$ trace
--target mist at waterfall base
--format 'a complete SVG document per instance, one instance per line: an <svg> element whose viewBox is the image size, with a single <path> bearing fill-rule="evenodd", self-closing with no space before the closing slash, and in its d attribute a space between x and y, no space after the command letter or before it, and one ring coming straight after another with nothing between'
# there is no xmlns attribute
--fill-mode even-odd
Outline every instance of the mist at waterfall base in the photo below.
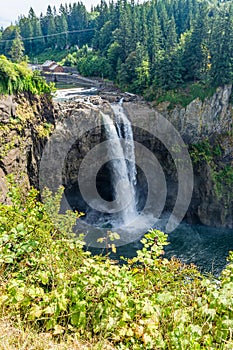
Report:
<svg viewBox="0 0 233 350"><path fill-rule="evenodd" d="M135 164L134 145L132 128L130 122L125 114L121 103L112 105L115 116L115 121L108 115L102 114L106 139L112 141L112 146L106 150L111 160L102 166L97 177L97 189L100 195L105 201L112 202L116 201L118 206L124 209L114 213L106 213L103 206L99 210L93 209L93 205L98 208L98 200L88 204L81 198L80 192L73 189L66 191L66 195L72 207L85 212L84 222L91 227L108 229L113 232L126 232L131 237L125 244L118 246L116 254L111 253L110 256L115 259L119 259L122 256L131 258L136 255L136 251L142 247L137 231L139 231L143 228L148 229L153 227L164 231L169 214L165 212L161 219L157 220L151 215L139 215L145 204L148 191L146 177ZM185 263L193 263L198 266L200 270L218 275L226 264L226 259L230 250L233 250L233 231L229 229L214 228L198 225L189 225L182 222L177 229L168 235L169 245L164 247L164 256L168 258L175 256ZM97 248L87 242L87 249L94 254L98 254L105 253L103 248ZM142 180L138 183L138 176L139 172ZM98 178L103 180L98 183ZM124 144L121 143L124 138Z"/></svg>

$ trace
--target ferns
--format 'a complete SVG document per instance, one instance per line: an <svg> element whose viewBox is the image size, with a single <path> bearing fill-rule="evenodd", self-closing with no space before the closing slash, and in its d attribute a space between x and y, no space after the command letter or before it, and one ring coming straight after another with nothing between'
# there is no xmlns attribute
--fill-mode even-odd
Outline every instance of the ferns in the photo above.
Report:
<svg viewBox="0 0 233 350"><path fill-rule="evenodd" d="M40 76L39 72L34 71L34 72L30 71L27 67L26 61L19 64L9 61L5 56L1 55L0 58L0 94L11 94L21 92L31 92L32 94L36 94L51 93L53 89L52 85L47 84L44 78Z"/></svg>

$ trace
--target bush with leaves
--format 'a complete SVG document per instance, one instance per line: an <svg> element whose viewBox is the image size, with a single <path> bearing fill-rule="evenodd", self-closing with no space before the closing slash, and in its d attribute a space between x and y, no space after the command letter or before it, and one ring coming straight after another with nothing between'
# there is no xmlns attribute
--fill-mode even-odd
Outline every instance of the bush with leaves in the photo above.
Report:
<svg viewBox="0 0 233 350"><path fill-rule="evenodd" d="M33 94L37 94L39 95L45 93L50 94L54 89L54 84L47 84L45 80L38 71L32 71L27 68L27 62L18 63L14 63L9 60L4 56L0 56L0 94L10 94L24 92L30 92Z"/></svg>
<svg viewBox="0 0 233 350"><path fill-rule="evenodd" d="M68 54L61 62L62 65L72 66L72 67L76 66L79 73L85 76L101 77L108 78L112 78L113 74L112 68L107 58L99 53L100 52L95 52L86 45L79 50Z"/></svg>
<svg viewBox="0 0 233 350"><path fill-rule="evenodd" d="M79 215L70 211L63 215L58 213L62 191L61 189L54 197L48 190L45 194L45 205L37 201L37 193L33 188L25 199L18 187L12 184L9 193L12 205L0 205L0 256L1 266L0 309L2 314L10 315L12 319L18 319L40 331L50 332L55 336L73 333L83 340L98 339L106 339L117 349L233 349L232 330L233 308L233 263L229 264L223 272L220 280L203 276L192 266L186 266L175 259L169 260L162 258L163 246L167 243L165 234L156 230L150 230L142 240L144 246L133 259L125 259L125 263L121 265L105 256L93 256L83 250L83 237L73 237L72 229Z"/></svg>

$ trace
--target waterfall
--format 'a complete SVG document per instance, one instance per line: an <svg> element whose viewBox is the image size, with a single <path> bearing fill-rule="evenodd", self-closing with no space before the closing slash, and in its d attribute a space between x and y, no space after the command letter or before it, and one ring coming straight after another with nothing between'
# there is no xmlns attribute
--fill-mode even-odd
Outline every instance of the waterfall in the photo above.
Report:
<svg viewBox="0 0 233 350"><path fill-rule="evenodd" d="M135 187L136 181L136 172L134 148L133 135L131 124L124 112L121 102L120 104L112 106L116 119L116 126L113 120L107 115L102 113L106 136L108 140L112 142L112 144L107 151L110 159L112 159L110 163L111 177L114 193L117 203L122 209L119 214L120 218L125 226L137 216Z"/></svg>
<svg viewBox="0 0 233 350"><path fill-rule="evenodd" d="M124 144L125 145L124 150L125 159L131 160L130 161L130 165L128 162L129 181L134 184L135 186L137 181L136 176L137 173L135 163L135 157L134 148L133 133L131 123L127 117L125 113L122 105L123 99L121 99L119 103L120 104L113 104L112 107L113 110L116 118L116 124L118 133L120 138L124 138L125 141Z"/></svg>

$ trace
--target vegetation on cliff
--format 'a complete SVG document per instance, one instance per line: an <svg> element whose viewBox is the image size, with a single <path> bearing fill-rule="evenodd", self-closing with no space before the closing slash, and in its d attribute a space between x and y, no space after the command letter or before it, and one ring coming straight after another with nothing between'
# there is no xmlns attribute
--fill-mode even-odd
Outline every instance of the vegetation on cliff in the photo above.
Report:
<svg viewBox="0 0 233 350"><path fill-rule="evenodd" d="M218 200L223 199L227 208L231 206L233 196L232 192L233 180L233 168L230 162L224 162L224 151L223 145L225 140L231 137L231 135L223 135L217 137L213 140L205 139L197 144L193 144L190 148L190 155L192 159L194 166L202 164L204 161L209 167L211 176L214 186L214 191L218 198Z"/></svg>
<svg viewBox="0 0 233 350"><path fill-rule="evenodd" d="M18 63L14 63L9 60L4 56L0 56L0 94L11 94L23 92L29 92L33 94L37 94L39 95L45 93L49 94L54 90L53 84L47 84L44 78L40 76L39 72L37 71L32 72L31 70L27 68L27 63L25 62Z"/></svg>
<svg viewBox="0 0 233 350"><path fill-rule="evenodd" d="M232 349L233 344L232 333L233 304L232 291L233 265L231 261L218 280L203 276L192 266L186 266L174 259L170 261L162 258L163 246L166 242L166 235L156 230L150 231L143 239L144 248L137 252L137 257L126 261L121 266L107 257L99 256L94 257L82 250L83 244L82 236L73 239L72 228L78 215L70 211L64 216L58 214L61 195L61 190L53 198L49 192L45 193L46 200L44 205L36 201L37 193L33 188L25 198L20 189L11 182L10 191L11 205L0 204L0 255L1 267L0 308L1 316L10 318L12 322L20 322L22 328L27 327L61 340L68 337L96 343L96 349L104 349L104 343L109 342L114 349Z"/></svg>

